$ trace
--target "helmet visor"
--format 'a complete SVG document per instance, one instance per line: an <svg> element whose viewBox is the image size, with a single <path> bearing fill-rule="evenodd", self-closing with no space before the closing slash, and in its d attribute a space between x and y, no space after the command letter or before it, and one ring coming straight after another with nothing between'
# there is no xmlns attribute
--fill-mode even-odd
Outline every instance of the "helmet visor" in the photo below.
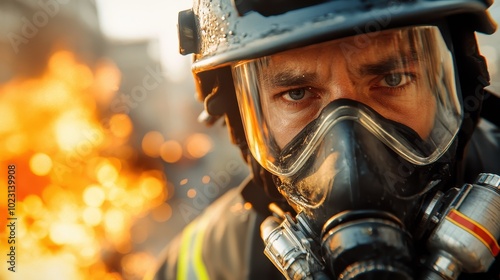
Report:
<svg viewBox="0 0 500 280"><path fill-rule="evenodd" d="M417 26L358 35L282 52L256 59L236 62L232 66L238 101L248 143L253 156L262 166L275 175L287 177L295 175L313 154L326 135L336 137L324 132L345 118L358 122L396 153L413 164L424 165L434 162L445 152L452 142L461 124L462 112L457 94L452 56L444 41L439 28L432 26ZM349 102L333 110L328 109L330 103L340 99L348 99L364 105L370 109L351 107ZM381 123L379 116L387 120ZM294 149L288 147L292 141Z"/></svg>

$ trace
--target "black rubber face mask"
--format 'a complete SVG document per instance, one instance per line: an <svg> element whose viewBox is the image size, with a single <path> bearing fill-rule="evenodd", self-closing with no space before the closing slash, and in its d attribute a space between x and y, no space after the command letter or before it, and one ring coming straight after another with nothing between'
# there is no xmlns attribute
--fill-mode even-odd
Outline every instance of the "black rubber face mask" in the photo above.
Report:
<svg viewBox="0 0 500 280"><path fill-rule="evenodd" d="M299 147L308 144L311 130L315 129L316 124L326 118L339 114L338 120L325 131L323 137L311 158L303 164L301 170L291 177L275 177L277 188L299 214L301 222L310 229L309 233L321 247L321 257L332 276L340 278L339 272L346 279L412 279L415 262L415 246L419 241L419 225L426 200L447 184L450 177L449 168L452 159L447 152L440 160L428 165L417 165L410 163L396 153L361 123L357 117L362 112L386 130L396 130L414 144L413 149L426 154L429 148L416 132L408 127L393 121L386 119L364 104L351 100L341 99L333 102L324 108L319 118L308 125L283 149L282 156L277 160L286 163L287 156Z"/></svg>
<svg viewBox="0 0 500 280"><path fill-rule="evenodd" d="M279 190L297 211L303 211L318 232L330 218L345 211L370 211L390 213L403 223L406 229L411 230L416 216L420 210L423 197L441 183L447 180L449 163L453 160L447 154L433 164L421 166L410 163L396 153L359 122L356 116L361 111L369 114L371 119L387 129L396 130L414 144L414 149L426 155L428 147L419 135L410 128L390 120L386 119L365 105L351 100L336 100L325 108L318 119L308 125L283 149L282 156L277 160L286 163L287 156L299 146L307 145L310 130L323 118L331 116L333 112L339 112L346 108L342 114L341 120L327 130L315 152L296 175L289 177L276 176L276 184Z"/></svg>

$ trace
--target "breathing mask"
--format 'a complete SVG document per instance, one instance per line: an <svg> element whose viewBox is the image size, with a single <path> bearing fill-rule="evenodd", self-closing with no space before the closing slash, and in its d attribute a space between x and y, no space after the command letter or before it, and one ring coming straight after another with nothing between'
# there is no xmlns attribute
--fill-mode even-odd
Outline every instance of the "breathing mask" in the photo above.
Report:
<svg viewBox="0 0 500 280"><path fill-rule="evenodd" d="M353 36L294 49L255 59L235 62L232 67L238 101L249 149L258 163L273 175L277 188L299 215L295 218L285 215L264 222L262 232L267 245L266 253L289 279L316 279L326 275L340 279L412 279L418 248L413 248L416 242L427 238L436 224L431 225L425 211L444 213L443 209L436 210L438 198L432 201L449 178L457 134L461 124L462 112L456 87L452 56L437 26L415 26ZM445 254L438 254L433 257L443 259Z"/></svg>

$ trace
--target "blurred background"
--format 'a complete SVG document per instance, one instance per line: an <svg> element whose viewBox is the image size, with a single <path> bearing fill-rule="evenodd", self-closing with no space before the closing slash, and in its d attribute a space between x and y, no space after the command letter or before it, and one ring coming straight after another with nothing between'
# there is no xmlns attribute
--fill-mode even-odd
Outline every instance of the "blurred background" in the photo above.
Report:
<svg viewBox="0 0 500 280"><path fill-rule="evenodd" d="M190 8L192 0L0 0L0 191L5 199L0 199L0 251L2 255L0 279L141 279L155 264L163 247L190 221L196 217L209 203L249 175L237 149L230 143L227 131L221 123L209 129L196 121L204 106L194 98L194 86L190 70L190 57L179 56L176 25L178 11ZM4 252L8 251L7 236L7 165L16 165L16 273L8 271ZM482 52L487 58L493 80L491 89L500 93L500 35L488 36L478 35ZM500 4L496 3L490 10L494 18L500 20Z"/></svg>

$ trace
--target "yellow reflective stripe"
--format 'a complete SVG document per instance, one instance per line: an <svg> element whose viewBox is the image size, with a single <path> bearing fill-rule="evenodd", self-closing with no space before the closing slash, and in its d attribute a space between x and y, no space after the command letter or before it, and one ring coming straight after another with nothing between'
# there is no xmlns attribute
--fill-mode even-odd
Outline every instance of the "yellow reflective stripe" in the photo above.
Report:
<svg viewBox="0 0 500 280"><path fill-rule="evenodd" d="M193 228L193 224L189 224L184 230L183 235L181 241L181 245L179 255L179 261L177 271L177 280L183 280L187 279L189 266L190 252L190 244L191 246L190 242Z"/></svg>
<svg viewBox="0 0 500 280"><path fill-rule="evenodd" d="M203 244L203 240L205 231L205 227L203 225L201 229L196 237L194 251L194 263L195 269L198 279L203 280L209 280L208 274L205 266L203 260L202 252Z"/></svg>
<svg viewBox="0 0 500 280"><path fill-rule="evenodd" d="M196 279L203 280L209 280L208 274L202 258L202 254L204 231L204 226L200 223L196 228L194 224L189 224L184 230L181 243L177 273L177 280L186 280L196 276Z"/></svg>

